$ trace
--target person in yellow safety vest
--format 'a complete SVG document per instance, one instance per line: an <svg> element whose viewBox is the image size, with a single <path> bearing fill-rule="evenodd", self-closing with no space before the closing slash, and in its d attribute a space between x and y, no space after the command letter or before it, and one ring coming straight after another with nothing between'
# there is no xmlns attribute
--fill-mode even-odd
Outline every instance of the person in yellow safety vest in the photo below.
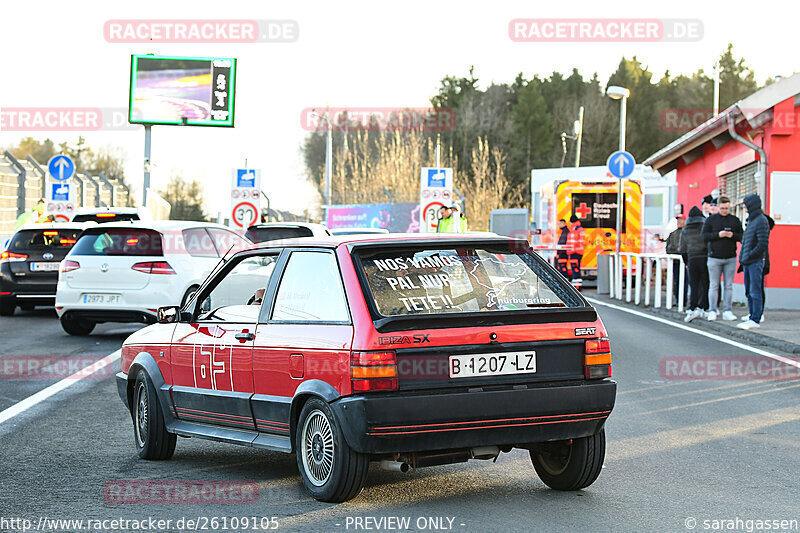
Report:
<svg viewBox="0 0 800 533"><path fill-rule="evenodd" d="M586 236L580 221L577 216L573 214L570 219L571 226L567 241L567 245L569 248L569 255L571 275L569 279L579 286L582 282L580 265L584 252Z"/></svg>
<svg viewBox="0 0 800 533"><path fill-rule="evenodd" d="M41 199L34 208L29 211L25 211L17 218L15 230L29 222L48 222L48 219L44 216L45 204L44 199Z"/></svg>
<svg viewBox="0 0 800 533"><path fill-rule="evenodd" d="M463 233L468 231L466 217L460 215L458 207L455 204L450 206L445 206L442 211L443 218L439 220L437 227L437 233Z"/></svg>

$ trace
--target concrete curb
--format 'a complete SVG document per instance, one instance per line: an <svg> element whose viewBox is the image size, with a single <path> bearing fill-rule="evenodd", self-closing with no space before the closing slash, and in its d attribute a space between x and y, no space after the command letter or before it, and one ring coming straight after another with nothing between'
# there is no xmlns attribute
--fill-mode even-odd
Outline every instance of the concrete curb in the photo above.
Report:
<svg viewBox="0 0 800 533"><path fill-rule="evenodd" d="M775 349L792 354L800 354L800 344L782 340L748 330L743 330L732 326L728 326L724 322L710 321L701 318L697 318L688 324L697 328L723 334L730 337L752 344ZM674 310L640 306L621 300L612 299L605 295L599 295L595 293L588 296L604 302L646 312L679 322L684 323L685 314Z"/></svg>

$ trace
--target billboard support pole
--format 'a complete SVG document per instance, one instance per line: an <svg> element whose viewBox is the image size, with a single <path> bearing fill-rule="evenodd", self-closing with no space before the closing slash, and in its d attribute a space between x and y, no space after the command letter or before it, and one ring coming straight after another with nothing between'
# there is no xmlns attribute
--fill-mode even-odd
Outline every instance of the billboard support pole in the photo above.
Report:
<svg viewBox="0 0 800 533"><path fill-rule="evenodd" d="M150 185L150 171L151 163L150 165L151 149L151 124L144 124L145 132L144 157L144 174L142 207L147 207L147 196Z"/></svg>

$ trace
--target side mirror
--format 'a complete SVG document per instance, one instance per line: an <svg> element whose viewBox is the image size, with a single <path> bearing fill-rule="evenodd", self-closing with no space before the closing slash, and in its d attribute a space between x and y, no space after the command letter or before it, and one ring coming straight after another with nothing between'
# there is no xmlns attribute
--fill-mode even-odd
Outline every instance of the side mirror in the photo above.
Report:
<svg viewBox="0 0 800 533"><path fill-rule="evenodd" d="M180 309L178 306L164 306L157 309L157 321L162 324L175 323L179 321L181 316Z"/></svg>

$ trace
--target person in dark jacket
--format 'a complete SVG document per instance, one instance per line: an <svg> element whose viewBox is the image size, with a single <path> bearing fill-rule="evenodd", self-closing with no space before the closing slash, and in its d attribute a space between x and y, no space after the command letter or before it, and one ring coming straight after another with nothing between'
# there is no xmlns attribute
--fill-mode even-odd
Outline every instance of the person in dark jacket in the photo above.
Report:
<svg viewBox="0 0 800 533"><path fill-rule="evenodd" d="M677 229L671 232L667 238L665 250L667 254L680 254L680 236L685 225L685 216L679 213L676 217ZM680 270L681 266L678 261L672 261L673 275L673 302L676 306L678 301L679 279ZM686 273L686 265L684 260L683 266L684 272L684 299L688 294L688 276Z"/></svg>
<svg viewBox="0 0 800 533"><path fill-rule="evenodd" d="M759 327L760 322L763 311L763 293L762 286L765 258L768 252L770 224L761 209L761 198L754 193L745 197L743 201L748 213L747 224L742 237L742 244L739 255L739 261L743 268L745 289L747 296L749 315L749 319L736 327L743 329L751 329Z"/></svg>
<svg viewBox="0 0 800 533"><path fill-rule="evenodd" d="M708 287L707 250L702 231L705 219L701 210L695 206L690 211L686 224L681 233L679 248L688 266L690 293L689 312L684 320L689 322L702 315L708 307Z"/></svg>
<svg viewBox="0 0 800 533"><path fill-rule="evenodd" d="M766 302L765 281L766 275L768 275L770 271L770 260L769 251L768 249L765 258L761 285L762 291L762 315L759 324L763 324L765 320L765 315L763 311L766 307ZM770 215L764 214L768 221L770 232L771 232L775 225L774 219ZM743 272L743 265L740 264L737 270L737 274ZM742 316L742 321L745 321L749 320L749 315ZM747 290L744 296L748 296Z"/></svg>
<svg viewBox="0 0 800 533"><path fill-rule="evenodd" d="M568 242L569 234L569 229L565 220L563 219L558 221L559 232L558 245L563 248L557 251L557 269L570 281L572 274L569 261L569 251L566 247Z"/></svg>
<svg viewBox="0 0 800 533"><path fill-rule="evenodd" d="M718 307L720 287L720 279L723 278L724 282L722 294L723 298L723 308L722 319L730 321L737 319L732 310L732 298L733 280L736 269L737 242L741 242L743 231L739 218L734 215L730 214L730 199L725 196L721 196L718 201L718 213L710 215L706 220L703 227L703 236L708 248L708 258L707 263L709 278L709 307L708 320L716 320L719 313Z"/></svg>

